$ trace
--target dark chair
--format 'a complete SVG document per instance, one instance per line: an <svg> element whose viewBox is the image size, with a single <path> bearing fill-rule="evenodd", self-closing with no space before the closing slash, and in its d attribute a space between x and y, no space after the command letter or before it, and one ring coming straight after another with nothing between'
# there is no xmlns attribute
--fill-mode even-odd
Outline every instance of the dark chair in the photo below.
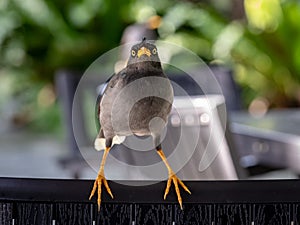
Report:
<svg viewBox="0 0 300 225"><path fill-rule="evenodd" d="M37 225L69 225L80 224L84 225L139 224L230 224L234 225L249 224L276 224L295 225L300 223L300 180L234 181L207 181L197 182L187 181L186 184L191 188L192 195L183 192L183 211L179 207L174 194L170 193L167 199L163 200L164 181L150 185L141 183L137 186L123 185L113 182L109 183L116 199L111 199L107 194L103 193L101 209L97 211L96 201L88 201L87 197L93 181L79 180L61 180L0 178L0 225L26 224Z"/></svg>

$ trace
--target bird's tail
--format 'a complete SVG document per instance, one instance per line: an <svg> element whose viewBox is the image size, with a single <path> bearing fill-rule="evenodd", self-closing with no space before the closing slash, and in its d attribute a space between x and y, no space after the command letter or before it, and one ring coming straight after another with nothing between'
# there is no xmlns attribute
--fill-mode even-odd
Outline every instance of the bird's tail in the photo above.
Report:
<svg viewBox="0 0 300 225"><path fill-rule="evenodd" d="M95 139L94 146L97 151L100 151L105 149L106 145L105 146L106 141L105 138L99 138L99 137ZM117 136L114 136L112 141L112 145L111 147L115 144L120 144L124 141L126 137L125 136L121 136L115 135Z"/></svg>

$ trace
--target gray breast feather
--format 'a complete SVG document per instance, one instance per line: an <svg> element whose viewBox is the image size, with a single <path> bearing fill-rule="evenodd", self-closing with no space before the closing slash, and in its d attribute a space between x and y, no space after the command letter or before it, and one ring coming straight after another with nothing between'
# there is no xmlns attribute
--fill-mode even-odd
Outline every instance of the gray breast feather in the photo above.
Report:
<svg viewBox="0 0 300 225"><path fill-rule="evenodd" d="M123 80L119 80L113 87L108 87L101 101L101 108L106 110L101 110L100 117L101 126L103 126L106 133L105 136L124 135L130 135L134 133L149 135L150 133L149 124L152 119L156 117L160 117L165 121L167 121L167 117L170 111L173 100L173 90L169 80L165 77L152 76L144 77L135 80L124 86Z"/></svg>

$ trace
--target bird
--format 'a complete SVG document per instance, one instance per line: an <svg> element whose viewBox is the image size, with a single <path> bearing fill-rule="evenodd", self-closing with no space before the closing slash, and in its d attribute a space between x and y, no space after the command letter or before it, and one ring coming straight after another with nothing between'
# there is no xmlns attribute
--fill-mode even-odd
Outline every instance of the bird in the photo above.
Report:
<svg viewBox="0 0 300 225"><path fill-rule="evenodd" d="M163 71L157 48L155 44L143 38L142 41L132 46L126 67L109 78L102 92L98 96L96 104L96 121L100 127L99 132L95 140L94 145L97 150L104 150L99 170L91 191L89 199L91 200L97 191L97 200L98 210L100 210L102 189L102 184L110 196L114 198L105 176L104 169L107 157L113 145L122 143L126 137L131 135L144 136L152 136L153 142L153 148L164 163L168 171L168 179L164 194L164 199L166 199L172 183L174 184L179 204L182 210L182 200L179 187L181 186L187 193L192 194L188 188L172 169L162 149L161 142L161 133L167 122L172 106L174 95L172 86L170 81Z"/></svg>

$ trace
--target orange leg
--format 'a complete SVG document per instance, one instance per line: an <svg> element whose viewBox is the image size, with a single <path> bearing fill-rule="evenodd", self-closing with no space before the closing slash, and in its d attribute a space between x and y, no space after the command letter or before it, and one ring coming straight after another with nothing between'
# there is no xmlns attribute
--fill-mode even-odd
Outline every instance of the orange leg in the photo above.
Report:
<svg viewBox="0 0 300 225"><path fill-rule="evenodd" d="M192 194L191 193L187 187L185 185L176 175L170 166L166 158L166 157L161 149L157 151L157 152L165 164L168 170L169 177L168 180L167 185L165 191L164 198L165 200L167 195L168 195L170 188L172 180L173 181L175 188L175 189L177 196L178 201L180 205L180 208L183 209L182 206L182 199L180 193L179 187L178 185L179 183L181 187L190 194Z"/></svg>
<svg viewBox="0 0 300 225"><path fill-rule="evenodd" d="M104 168L107 156L110 150L110 147L106 147L104 151L103 157L101 163L97 178L96 179L94 183L94 185L89 198L91 200L95 193L97 188L98 188L98 196L97 201L98 207L98 211L100 210L101 200L102 186L102 182L106 188L107 191L111 197L112 199L113 197L112 193L109 187L106 179L104 173Z"/></svg>

